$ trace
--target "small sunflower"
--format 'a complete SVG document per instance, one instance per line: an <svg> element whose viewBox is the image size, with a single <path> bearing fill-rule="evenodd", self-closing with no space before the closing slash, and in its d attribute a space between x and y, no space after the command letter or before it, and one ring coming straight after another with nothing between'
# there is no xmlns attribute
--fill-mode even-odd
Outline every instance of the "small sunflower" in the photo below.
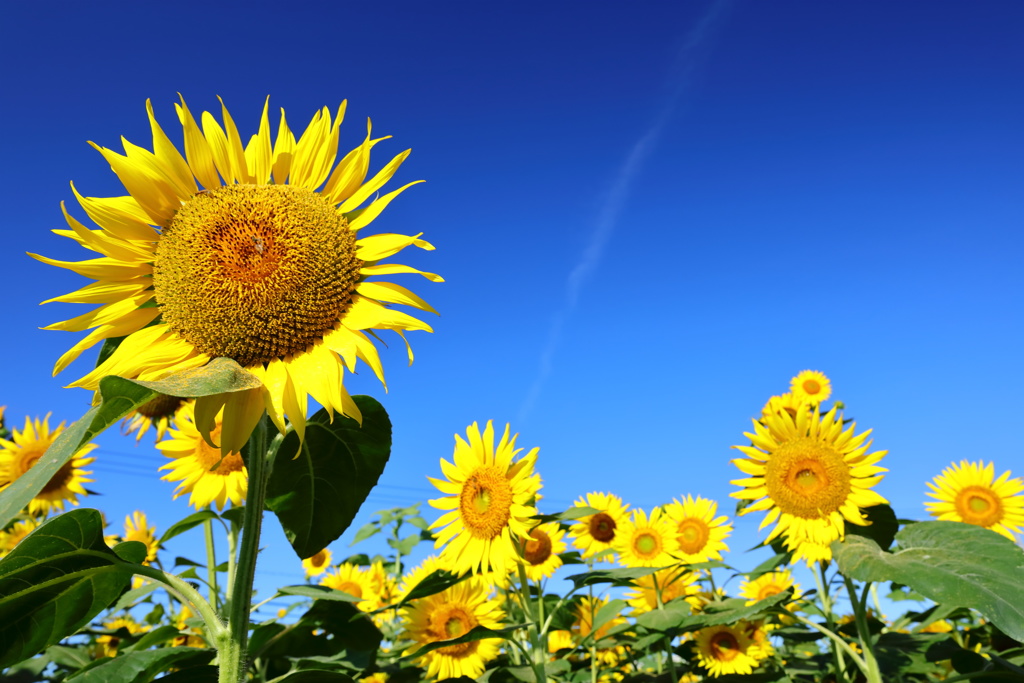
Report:
<svg viewBox="0 0 1024 683"><path fill-rule="evenodd" d="M791 380L791 392L796 400L802 400L816 406L830 397L832 390L830 380L821 372L810 370L804 370Z"/></svg>
<svg viewBox="0 0 1024 683"><path fill-rule="evenodd" d="M310 557L302 560L302 566L307 578L318 576L327 571L330 566L332 555L330 549L323 549Z"/></svg>
<svg viewBox="0 0 1024 683"><path fill-rule="evenodd" d="M96 642L99 657L113 657L117 655L121 639L116 633L122 629L133 635L144 633L150 630L150 626L137 623L129 614L125 616L102 622L103 627L115 633L98 636Z"/></svg>
<svg viewBox="0 0 1024 683"><path fill-rule="evenodd" d="M655 508L649 518L643 510L635 508L630 519L624 522L618 530L613 546L622 564L628 567L655 567L671 565L676 562L673 557L680 552L676 532L670 519L663 515L660 508Z"/></svg>
<svg viewBox="0 0 1024 683"><path fill-rule="evenodd" d="M158 469L170 471L162 480L180 482L174 493L174 499L189 492L189 504L199 509L216 504L222 510L228 502L238 506L244 502L247 490L247 471L240 453L230 452L222 458L222 449L211 447L200 433L196 423L194 404L188 403L182 409L174 423L175 428L169 430L168 437L156 445L163 455L173 460ZM220 438L222 424L219 414L210 434L215 444Z"/></svg>
<svg viewBox="0 0 1024 683"><path fill-rule="evenodd" d="M127 415L122 422L122 433L128 435L132 433L136 433L137 444L151 428L155 428L156 435L154 440L159 441L163 439L173 420L188 400L184 398L164 395L160 395L152 399Z"/></svg>
<svg viewBox="0 0 1024 683"><path fill-rule="evenodd" d="M147 549L147 554L143 564L147 564L156 559L159 543L156 537L156 527L149 525L145 513L137 510L125 518L125 531L122 537L122 541L138 541L144 543Z"/></svg>
<svg viewBox="0 0 1024 683"><path fill-rule="evenodd" d="M700 665L707 669L712 678L730 674L750 674L758 666L760 650L745 628L745 621L734 625L713 626L702 629L695 635L697 657Z"/></svg>
<svg viewBox="0 0 1024 683"><path fill-rule="evenodd" d="M800 586L794 582L791 572L787 570L764 573L755 579L744 581L741 585L739 591L740 596L747 598L747 605L752 604L792 588L794 592L794 599L800 595Z"/></svg>
<svg viewBox="0 0 1024 683"><path fill-rule="evenodd" d="M625 653L625 647L621 645L616 645L614 639L608 637L611 630L616 627L627 623L626 619L618 614L594 629L596 618L601 609L610 603L608 599L585 596L578 602L574 611L574 620L570 628L571 633L576 644L588 650L592 645L596 645L596 659L604 666L616 666Z"/></svg>
<svg viewBox="0 0 1024 683"><path fill-rule="evenodd" d="M753 446L733 446L749 457L731 461L748 477L730 482L743 488L731 497L755 501L741 512L769 511L760 527L778 522L768 537L769 541L785 532L785 546L794 552L794 559L804 558L809 564L831 558L829 543L844 538L844 520L861 526L869 523L860 509L888 502L872 489L887 470L876 465L887 451L868 453L871 443L867 438L871 430L855 435L856 424L852 423L845 430L842 418L834 408L822 417L817 406L812 413L800 413L795 417L780 413L767 417L764 424L754 421L754 433L745 433Z"/></svg>
<svg viewBox="0 0 1024 683"><path fill-rule="evenodd" d="M762 419L774 414L784 411L788 413L791 417L795 417L798 411L812 409L812 404L802 397L792 392L788 392L781 395L771 397L762 409Z"/></svg>
<svg viewBox="0 0 1024 683"><path fill-rule="evenodd" d="M529 535L531 522L529 518L537 513L533 501L540 487L539 476L533 473L539 448L533 448L528 454L514 462L514 458L523 449L517 449L515 442L518 435L510 435L509 424L497 445L494 444L493 423L489 420L482 434L475 422L467 429L468 442L455 435L454 466L443 459L439 462L447 480L428 478L446 496L429 501L432 506L446 512L429 528L438 529L436 547L444 546L440 559L456 573L495 571L502 575L518 561L517 540Z"/></svg>
<svg viewBox="0 0 1024 683"><path fill-rule="evenodd" d="M559 524L553 522L540 525L529 532L529 536L524 541L522 556L528 578L535 581L551 577L558 568L562 566L562 559L558 556L566 550L566 544L563 539L565 533Z"/></svg>
<svg viewBox="0 0 1024 683"><path fill-rule="evenodd" d="M49 414L41 420L27 418L23 430L13 430L10 440L0 438L0 474L0 492L27 472L34 466L64 429L65 423L61 423L51 431L48 422ZM28 513L33 516L45 516L54 510L63 510L66 502L78 506L78 496L87 494L84 484L92 482L87 476L93 472L82 469L95 461L95 457L85 457L98 446L89 444L82 448L52 476L50 480L28 505Z"/></svg>
<svg viewBox="0 0 1024 683"><path fill-rule="evenodd" d="M712 559L721 560L723 551L727 552L728 548L724 541L731 533L732 526L726 515L716 517L717 502L700 497L694 498L689 494L681 502L675 500L664 507L664 511L676 529L679 549L675 556L684 562L691 563L703 562Z"/></svg>
<svg viewBox="0 0 1024 683"><path fill-rule="evenodd" d="M400 638L415 642L404 652L408 657L426 645L456 638L465 634L478 625L493 629L500 628L504 614L498 601L488 598L489 587L480 577L472 577L437 594L416 600L402 608L404 631ZM497 657L502 641L496 638L487 638L481 640L445 646L427 653L416 660L419 665L425 667L429 678L439 680L464 676L475 679L484 672L486 663Z"/></svg>
<svg viewBox="0 0 1024 683"><path fill-rule="evenodd" d="M4 556L13 550L20 542L40 525L39 521L34 518L29 518L24 520L14 523L5 530L0 531L0 557Z"/></svg>
<svg viewBox="0 0 1024 683"><path fill-rule="evenodd" d="M55 375L87 349L109 338L125 337L108 359L70 385L95 390L102 376L113 375L153 381L177 371L200 367L217 357L231 357L261 381L262 388L199 398L197 411L203 430L226 402L223 452L238 452L264 410L283 433L286 417L302 438L309 396L328 409L359 419L359 411L343 386L344 369L353 372L360 359L383 381L375 331L432 331L425 322L388 306L394 303L433 313L434 309L413 293L394 283L367 281L372 276L417 273L436 283L443 278L404 265L379 263L410 246L434 249L418 236L387 234L356 238L412 182L381 196L377 191L391 179L410 151L401 152L367 181L371 149L387 137L371 138L369 121L365 140L336 164L344 101L333 118L327 107L317 112L297 141L282 115L273 140L266 102L256 134L246 144L222 102L222 124L205 111L199 126L183 100L175 107L184 132L184 156L158 125L149 101L146 106L153 139L153 152L124 141L125 155L94 144L124 186L128 195L110 198L84 197L72 186L77 202L99 229L90 229L63 210L70 230L57 230L100 257L75 263L31 255L37 259L95 280L79 290L48 300L99 305L88 313L46 328L88 333L55 363Z"/></svg>
<svg viewBox="0 0 1024 683"><path fill-rule="evenodd" d="M363 612L369 612L379 607L379 596L376 592L372 575L369 570L349 563L343 563L333 570L326 573L320 580L320 584L348 594L360 599L355 605Z"/></svg>
<svg viewBox="0 0 1024 683"><path fill-rule="evenodd" d="M569 534L573 541L573 545L580 550L583 558L590 558L612 547L620 525L626 521L629 504L623 504L621 498L609 493L591 492L580 498L573 506L594 508L600 512L577 519L570 527Z"/></svg>
<svg viewBox="0 0 1024 683"><path fill-rule="evenodd" d="M924 503L930 514L943 521L959 521L984 527L1016 541L1016 534L1021 533L1024 520L1024 482L1019 478L1010 479L1011 471L1006 471L996 479L994 472L994 463L970 462L964 460L945 469L927 486L932 490L927 495L937 500Z"/></svg>
<svg viewBox="0 0 1024 683"><path fill-rule="evenodd" d="M670 567L635 580L635 587L626 592L626 600L632 607L634 616L655 610L659 605L659 593L661 605L666 604L674 600L696 595L699 591L696 574L681 567Z"/></svg>

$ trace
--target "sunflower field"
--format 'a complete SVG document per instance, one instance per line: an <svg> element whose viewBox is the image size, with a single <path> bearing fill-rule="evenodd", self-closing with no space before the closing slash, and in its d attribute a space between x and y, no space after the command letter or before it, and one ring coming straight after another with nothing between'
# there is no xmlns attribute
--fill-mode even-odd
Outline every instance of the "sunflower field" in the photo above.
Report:
<svg viewBox="0 0 1024 683"><path fill-rule="evenodd" d="M751 682L1024 681L1024 481L990 461L953 462L929 483L928 520L899 519L877 487L892 464L837 400L827 375L806 369L767 402L732 447L730 504L680 491L677 498L643 510L609 490L585 492L566 510L551 509L543 500L541 448L520 443L510 424L491 420L458 427L451 456L425 475L438 494L424 503L381 511L347 539L383 541L388 552L335 557L329 547L347 532L391 458L392 424L380 401L346 391L345 376L363 364L384 382L378 345L390 330L414 356L405 334L432 329L420 316L435 309L389 276L416 275L437 284L443 277L390 261L407 248L434 249L421 235L364 234L386 206L414 182L380 194L409 154L403 151L371 174L372 128L357 148L339 154L339 129L346 108L320 110L299 135L282 119L273 134L267 107L246 144L227 109L194 117L183 99L176 106L184 144L172 144L147 104L151 150L125 141L123 153L95 145L128 194L106 198L74 196L89 225L63 207L67 228L53 231L93 253L81 262L32 257L89 279L82 288L49 300L90 305L89 312L48 328L88 333L56 361L55 374L91 348L96 350L95 368L70 384L93 395L91 410L70 426L30 415L21 426L0 408L0 681L302 683L471 680L534 683L741 681ZM97 434L117 423L139 440L152 430L166 462L160 470L194 511L158 535L142 509L111 528L101 511L84 506ZM279 522L308 579L280 587L273 596L254 596L262 523ZM735 525L758 522L770 558L751 568L729 544ZM172 564L163 544L192 533L207 556ZM289 606L267 619L256 618L256 607L286 596Z"/></svg>

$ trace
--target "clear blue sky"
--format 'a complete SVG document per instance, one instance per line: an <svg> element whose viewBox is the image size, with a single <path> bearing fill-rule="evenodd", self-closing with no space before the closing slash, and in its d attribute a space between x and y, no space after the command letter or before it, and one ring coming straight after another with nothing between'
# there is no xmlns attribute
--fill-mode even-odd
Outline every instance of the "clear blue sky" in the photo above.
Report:
<svg viewBox="0 0 1024 683"><path fill-rule="evenodd" d="M394 181L428 180L404 193L367 232L421 232L438 247L400 260L445 276L446 284L405 281L441 312L433 335L412 333L417 362L406 368L400 341L384 353L390 394L365 373L348 381L349 390L382 399L396 426L392 461L364 511L425 499L456 434L473 421L511 422L523 446L539 446L547 512L562 508L586 491L610 491L645 509L690 492L717 499L732 512L729 459L765 400L805 367L825 371L861 428L872 427L891 472L878 489L903 517L922 517L925 483L953 460L985 458L1024 476L1020 424L1024 195L1024 5L1018 2L692 2L289 4L17 3L7 8L2 30L4 151L3 383L0 399L12 424L52 410L56 421L76 419L88 406L87 392L60 388L86 371L93 355L52 379L51 364L78 336L36 328L83 313L87 307L37 302L79 287L83 279L24 257L26 250L77 261L86 253L48 230L63 227L59 201L73 202L69 180L88 196L124 193L88 140L116 148L120 137L149 146L144 101L151 97L164 129L176 136L173 103L180 91L194 111L215 110L222 95L247 140L266 95L300 128L319 107L350 100L342 146L361 142L366 116L394 139L378 146L378 165L409 146L414 152ZM117 525L130 510L144 508L162 530L189 510L154 470L163 461L147 440L140 448L113 432L100 438L93 499ZM266 534L265 588L302 577L275 521ZM757 519L741 519L730 546L741 551L757 542ZM731 562L750 569L755 559L732 555ZM171 551L200 556L185 543Z"/></svg>

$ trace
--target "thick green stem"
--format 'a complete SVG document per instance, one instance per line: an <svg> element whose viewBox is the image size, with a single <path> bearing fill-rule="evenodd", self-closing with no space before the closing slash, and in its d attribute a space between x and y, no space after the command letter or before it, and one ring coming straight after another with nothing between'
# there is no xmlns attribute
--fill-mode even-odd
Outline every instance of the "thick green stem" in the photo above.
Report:
<svg viewBox="0 0 1024 683"><path fill-rule="evenodd" d="M249 439L247 450L248 488L242 523L242 539L232 584L228 612L228 636L218 643L219 683L239 683L244 680L246 666L245 655L247 647L252 595L266 493L267 473L267 419L265 414L260 420Z"/></svg>
<svg viewBox="0 0 1024 683"><path fill-rule="evenodd" d="M207 557L209 596L209 601L214 610L218 610L219 596L216 558L212 523L210 519L204 521L204 529Z"/></svg>
<svg viewBox="0 0 1024 683"><path fill-rule="evenodd" d="M524 607L528 618L531 622L528 628L528 634L531 646L530 661L537 683L546 683L547 679L546 675L545 662L547 655L547 648L542 646L539 630L541 624L541 620L536 613L530 595L530 590L524 563L520 561L518 565L518 571L521 587L521 593Z"/></svg>
<svg viewBox="0 0 1024 683"><path fill-rule="evenodd" d="M679 681L679 677L676 670L673 651L671 645L671 637L666 635L663 640L667 659L671 677L674 682ZM657 577L657 573L651 575L652 580L655 590L657 608L660 612L664 610L664 603L662 598L661 589Z"/></svg>
<svg viewBox="0 0 1024 683"><path fill-rule="evenodd" d="M826 625L830 633L834 632L835 626L834 615L832 611L832 605L828 589L828 583L825 574L824 564L818 563L817 567L818 571L811 571L815 578L819 596L822 606L822 611L826 620ZM834 640L831 647L836 671L836 677L838 681L841 678L845 678L845 663L841 649L837 648ZM847 647L846 649L853 650Z"/></svg>
<svg viewBox="0 0 1024 683"><path fill-rule="evenodd" d="M833 645L845 651L866 677L867 675L867 667L864 661L841 636L828 629L797 614L793 614L793 618L799 622L816 630L828 637L832 641Z"/></svg>
<svg viewBox="0 0 1024 683"><path fill-rule="evenodd" d="M216 642L227 634L227 628L219 618L214 608L188 582L172 574L147 566L138 566L133 568L134 573L151 579L166 585L169 593L174 595L184 605L188 606L204 620L211 641Z"/></svg>
<svg viewBox="0 0 1024 683"><path fill-rule="evenodd" d="M231 597L234 591L234 586L237 561L238 543L239 529L236 523L232 521L229 525L227 537L228 564L226 582L226 601L229 606Z"/></svg>
<svg viewBox="0 0 1024 683"><path fill-rule="evenodd" d="M844 576L844 579L854 612L857 629L861 642L866 669L865 675L868 683L882 683L881 675L878 663L873 650L873 642L867 620L867 610L866 605L871 583L867 583L859 600L857 595L856 588L852 580Z"/></svg>

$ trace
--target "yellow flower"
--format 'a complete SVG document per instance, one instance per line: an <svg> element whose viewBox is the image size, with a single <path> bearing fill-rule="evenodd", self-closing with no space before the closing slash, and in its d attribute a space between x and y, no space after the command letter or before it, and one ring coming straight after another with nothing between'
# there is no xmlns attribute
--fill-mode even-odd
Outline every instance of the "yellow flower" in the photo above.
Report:
<svg viewBox="0 0 1024 683"><path fill-rule="evenodd" d="M783 412L767 417L764 424L754 421L754 433L745 433L753 446L733 446L749 457L731 461L748 477L730 482L743 488L730 496L755 501L741 512L769 511L760 527L778 522L768 537L769 541L785 532L785 546L794 552L794 559L805 558L809 564L831 558L829 544L844 537L844 520L860 525L868 523L860 508L886 503L884 498L872 490L887 470L876 465L887 451L868 453L871 443L867 438L871 430L855 436L856 424L852 423L845 430L842 418L834 408L822 417L817 406L813 413L800 413L794 418Z"/></svg>
<svg viewBox="0 0 1024 683"><path fill-rule="evenodd" d="M695 637L697 657L700 665L706 668L713 678L729 674L750 674L758 664L760 649L747 632L745 621L735 625L724 625L707 627L698 631Z"/></svg>
<svg viewBox="0 0 1024 683"><path fill-rule="evenodd" d="M369 612L380 607L380 598L376 591L371 571L349 563L343 563L331 571L327 572L320 580L320 584L349 594L359 599L356 605L362 612Z"/></svg>
<svg viewBox="0 0 1024 683"><path fill-rule="evenodd" d="M600 511L574 521L570 528L569 533L575 547L579 549L583 558L590 558L611 548L621 525L626 521L628 504L624 505L619 497L609 493L592 492L580 498L573 507L588 507Z"/></svg>
<svg viewBox="0 0 1024 683"><path fill-rule="evenodd" d="M830 380L821 372L810 370L804 370L791 380L791 392L795 399L804 401L816 405L829 398L832 390Z"/></svg>
<svg viewBox="0 0 1024 683"><path fill-rule="evenodd" d="M323 549L307 559L302 560L302 564L306 577L312 577L320 575L327 571L330 565L332 555L330 549Z"/></svg>
<svg viewBox="0 0 1024 683"><path fill-rule="evenodd" d="M162 480L180 482L174 493L174 499L189 492L189 504L199 509L216 504L222 510L228 502L238 506L244 502L247 490L247 470L239 453L231 452L222 458L222 450L211 447L201 435L196 423L193 403L187 403L174 421L174 429L169 430L167 438L157 444L157 448L172 461L160 467L161 470L171 470ZM211 437L216 444L221 434L221 422L219 415L211 432Z"/></svg>
<svg viewBox="0 0 1024 683"><path fill-rule="evenodd" d="M799 411L811 409L812 405L802 395L798 395L790 392L780 395L771 397L762 409L762 419L774 414L784 411L790 414L794 418Z"/></svg>
<svg viewBox="0 0 1024 683"><path fill-rule="evenodd" d="M316 113L297 141L282 114L276 138L272 139L266 102L257 132L246 146L225 106L221 106L223 126L209 113L202 113L202 131L183 100L176 108L184 133L184 157L158 125L149 101L146 106L153 137L153 152L124 141L125 155L95 145L129 194L110 198L84 197L72 186L80 206L99 229L90 229L64 211L70 230L57 230L100 256L80 263L33 257L96 280L77 291L48 300L99 305L84 315L46 328L78 332L93 329L55 363L55 375L94 344L109 338L126 337L108 359L71 385L95 390L101 377L111 375L153 381L177 371L203 366L214 357L231 357L262 381L262 388L200 398L196 410L204 430L226 402L223 451L239 451L264 409L282 432L285 416L303 437L308 396L330 410L360 419L359 411L343 386L344 368L352 373L359 358L383 381L383 372L374 340L377 330L432 330L428 324L387 306L396 303L434 313L427 303L400 285L366 280L372 276L416 272L438 283L441 277L402 265L378 263L409 246L434 249L418 236L384 234L357 239L357 234L413 182L384 195L377 194L409 154L403 151L368 181L370 151L381 139L370 135L335 166L344 101L333 119L327 107Z"/></svg>
<svg viewBox="0 0 1024 683"><path fill-rule="evenodd" d="M603 607L609 603L608 598L596 598L584 595L578 602L574 611L575 618L570 628L571 633L576 644L589 651L591 645L597 645L596 658L603 666L615 666L625 653L625 647L621 645L615 645L615 640L609 637L609 632L614 628L628 622L620 614L606 621L595 630L594 625L597 615Z"/></svg>
<svg viewBox="0 0 1024 683"><path fill-rule="evenodd" d="M188 399L164 395L158 395L157 397L149 401L127 415L122 422L122 433L126 435L135 432L137 444L152 426L156 431L156 442L164 438L171 423Z"/></svg>
<svg viewBox="0 0 1024 683"><path fill-rule="evenodd" d="M1024 482L1019 478L1010 479L1011 471L1006 471L996 479L994 473L994 463L970 462L964 460L945 469L927 486L933 491L926 494L937 500L924 503L929 512L940 520L958 521L985 527L1015 541L1015 534L1021 533L1024 519Z"/></svg>
<svg viewBox="0 0 1024 683"><path fill-rule="evenodd" d="M563 539L565 533L557 523L547 523L539 526L530 531L528 536L525 540L522 554L526 572L528 578L535 581L551 577L562 564L559 554L565 552L566 544Z"/></svg>
<svg viewBox="0 0 1024 683"><path fill-rule="evenodd" d="M755 579L745 581L741 584L739 592L740 596L747 598L747 605L752 604L792 588L794 589L794 599L800 595L800 586L794 582L791 572L787 570L764 573Z"/></svg>
<svg viewBox="0 0 1024 683"><path fill-rule="evenodd" d="M661 509L657 508L652 511L649 519L644 511L640 509L634 510L630 519L619 526L613 546L622 564L628 567L658 567L671 565L675 563L673 556L680 552L675 529L669 519L662 515Z"/></svg>
<svg viewBox="0 0 1024 683"><path fill-rule="evenodd" d="M523 449L516 449L516 435L510 436L510 428L507 424L499 443L495 446L492 422L488 422L482 435L475 421L467 430L468 442L455 435L454 465L442 459L440 466L447 480L428 478L446 497L430 500L430 505L446 512L430 527L437 530L436 547L444 546L440 559L456 573L497 571L501 575L518 560L517 540L529 534L531 524L530 517L537 513L532 501L540 487L540 480L533 470L539 448L534 448L525 456L514 462L514 458Z"/></svg>
<svg viewBox="0 0 1024 683"><path fill-rule="evenodd" d="M125 518L125 532L122 537L122 541L139 541L146 545L147 554L143 564L147 564L155 560L159 546L156 536L156 528L148 525L147 516L142 512L137 510Z"/></svg>
<svg viewBox="0 0 1024 683"><path fill-rule="evenodd" d="M442 563L438 557L434 555L430 555L424 559L421 563L407 572L402 578L398 587L396 599L398 600L405 599L409 592L425 579L436 571L441 570L448 570L448 567Z"/></svg>
<svg viewBox="0 0 1024 683"><path fill-rule="evenodd" d="M140 625L128 615L103 622L103 627L109 630L116 632L123 628L133 635L146 632L150 630L149 625ZM98 636L96 642L98 649L98 656L107 657L114 657L118 654L118 649L121 639L119 636L111 634Z"/></svg>
<svg viewBox="0 0 1024 683"><path fill-rule="evenodd" d="M634 581L635 587L626 592L626 600L633 608L634 616L657 609L659 605L659 592L662 606L677 599L696 595L699 591L699 587L696 582L698 576L682 567L671 567L657 571L653 574L639 578Z"/></svg>
<svg viewBox="0 0 1024 683"><path fill-rule="evenodd" d="M572 633L567 630L553 630L548 632L548 642L547 644L548 652L553 655L562 650L575 648L575 643L572 637ZM552 660L557 658L552 656Z"/></svg>
<svg viewBox="0 0 1024 683"><path fill-rule="evenodd" d="M478 625L493 629L500 628L504 614L497 600L488 599L489 586L480 577L471 577L437 594L416 600L402 608L404 631L399 638L415 642L404 652L407 657L426 645L456 638L465 634ZM416 663L427 668L427 677L436 680L466 676L476 678L484 671L486 663L497 656L502 640L495 637L442 647L417 658Z"/></svg>
<svg viewBox="0 0 1024 683"><path fill-rule="evenodd" d="M675 556L686 563L696 563L713 559L722 560L722 552L729 549L723 540L731 534L732 526L726 515L716 517L717 502L700 497L694 498L689 494L681 501L674 501L664 507L665 512L677 530L677 538L679 549Z"/></svg>
<svg viewBox="0 0 1024 683"><path fill-rule="evenodd" d="M48 422L50 414L41 420L27 418L23 430L13 430L10 440L0 438L0 482L4 482L1 491L30 470L64 429L63 421L51 431ZM63 510L67 502L78 506L78 495L87 495L84 484L94 481L85 477L92 472L82 469L96 460L85 456L98 446L90 443L82 448L52 476L50 480L28 505L29 514L35 516L45 516L54 510Z"/></svg>
<svg viewBox="0 0 1024 683"><path fill-rule="evenodd" d="M30 518L25 520L17 522L0 532L0 557L2 557L14 549L22 540L39 526L39 522L34 518Z"/></svg>

